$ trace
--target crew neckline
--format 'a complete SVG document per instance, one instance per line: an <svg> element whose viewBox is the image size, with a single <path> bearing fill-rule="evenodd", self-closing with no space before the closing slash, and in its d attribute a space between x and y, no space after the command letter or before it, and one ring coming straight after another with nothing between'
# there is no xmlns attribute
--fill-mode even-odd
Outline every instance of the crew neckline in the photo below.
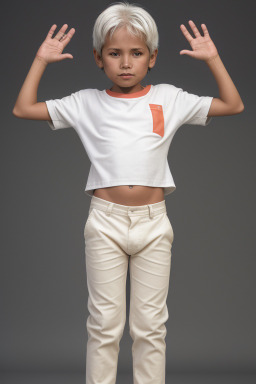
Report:
<svg viewBox="0 0 256 384"><path fill-rule="evenodd" d="M151 84L149 84L141 90L130 94L121 93L112 91L110 89L106 89L105 92L110 96L118 98L135 98L140 97L145 95L149 92L151 88Z"/></svg>

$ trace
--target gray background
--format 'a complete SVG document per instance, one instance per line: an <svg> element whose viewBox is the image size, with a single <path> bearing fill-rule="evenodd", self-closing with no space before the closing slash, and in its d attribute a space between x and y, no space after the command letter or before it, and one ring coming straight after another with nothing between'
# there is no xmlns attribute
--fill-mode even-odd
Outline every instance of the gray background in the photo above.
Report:
<svg viewBox="0 0 256 384"><path fill-rule="evenodd" d="M253 373L256 367L255 327L256 321L255 298L255 269L256 265L255 240L255 99L255 3L251 1L204 1L142 1L136 2L151 13L157 23L160 37L159 52L156 65L144 80L144 84L169 83L195 94L218 97L218 86L206 63L178 53L183 49L191 49L180 29L181 22L189 29L188 20L192 19L200 29L200 23L205 23L223 62L238 90L245 105L244 113L232 116L215 117L207 127L184 125L177 131L167 156L177 190L166 197L168 215L172 223L175 237L172 250L172 267L168 299L169 319L167 323L167 374L178 372L220 372ZM92 52L92 29L97 16L113 1L50 1L11 1L5 4L1 14L1 136L1 254L0 277L1 300L0 335L0 369L4 372L84 372L87 340L86 326L88 293L87 289L83 231L91 198L84 193L90 162L79 138L72 128L53 132L46 122L17 119L12 114L13 106L37 51L52 24L57 23L57 29L66 23L77 31L64 52L70 53L75 57L48 66L39 86L38 101L59 98L83 88L105 89L111 86L110 80L96 66ZM120 347L118 373L127 372L132 383L132 368L131 341L127 321ZM129 312L129 273L127 279L127 320Z"/></svg>

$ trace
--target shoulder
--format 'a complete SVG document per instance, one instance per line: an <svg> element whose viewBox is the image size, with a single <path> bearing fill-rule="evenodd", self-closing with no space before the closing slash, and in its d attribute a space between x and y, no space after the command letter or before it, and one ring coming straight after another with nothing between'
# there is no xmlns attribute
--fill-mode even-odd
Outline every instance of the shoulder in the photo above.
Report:
<svg viewBox="0 0 256 384"><path fill-rule="evenodd" d="M84 88L86 89L81 89L81 90L77 92L77 96L81 98L82 99L88 99L88 97L93 98L97 98L101 97L104 92L104 90L100 90L95 88Z"/></svg>
<svg viewBox="0 0 256 384"><path fill-rule="evenodd" d="M155 90L156 91L164 93L171 94L172 96L176 94L181 90L182 90L181 88L174 86L176 85L165 83L160 83L162 84L157 84L153 86Z"/></svg>

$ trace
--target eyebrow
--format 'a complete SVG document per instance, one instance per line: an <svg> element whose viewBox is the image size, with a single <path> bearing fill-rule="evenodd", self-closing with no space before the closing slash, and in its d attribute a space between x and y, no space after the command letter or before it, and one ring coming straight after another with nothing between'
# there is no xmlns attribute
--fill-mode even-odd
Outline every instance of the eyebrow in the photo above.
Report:
<svg viewBox="0 0 256 384"><path fill-rule="evenodd" d="M118 50L118 51L122 49L116 48L108 48L108 50ZM143 48L133 48L130 50L143 50Z"/></svg>

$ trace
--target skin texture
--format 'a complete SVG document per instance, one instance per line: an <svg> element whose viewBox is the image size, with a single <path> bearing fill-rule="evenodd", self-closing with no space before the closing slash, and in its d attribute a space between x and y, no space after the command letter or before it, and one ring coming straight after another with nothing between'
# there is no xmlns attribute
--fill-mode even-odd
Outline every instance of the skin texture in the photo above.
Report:
<svg viewBox="0 0 256 384"><path fill-rule="evenodd" d="M193 50L184 50L180 51L180 55L187 55L195 59L204 61L212 73L217 83L220 96L219 98L214 97L207 116L221 116L232 115L240 113L244 110L244 105L238 92L233 82L220 58L218 51L210 36L207 28L205 24L201 24L203 34L201 34L194 22L189 19L189 25L194 35L193 37L183 23L180 26L181 31Z"/></svg>
<svg viewBox="0 0 256 384"><path fill-rule="evenodd" d="M113 83L111 90L115 92L128 93L135 93L143 88L140 83L145 77L148 71L148 68L152 68L155 64L158 51L157 48L151 56L150 55L149 50L143 39L139 37L129 33L125 27L121 27L115 31L111 39L111 41L108 35L102 50L102 54L101 58L94 48L93 52L96 63L99 68L103 68L106 75ZM119 75L122 73L130 73L134 75L129 79L124 79ZM135 51L134 48L142 48ZM110 48L116 48L119 50L112 49Z"/></svg>

